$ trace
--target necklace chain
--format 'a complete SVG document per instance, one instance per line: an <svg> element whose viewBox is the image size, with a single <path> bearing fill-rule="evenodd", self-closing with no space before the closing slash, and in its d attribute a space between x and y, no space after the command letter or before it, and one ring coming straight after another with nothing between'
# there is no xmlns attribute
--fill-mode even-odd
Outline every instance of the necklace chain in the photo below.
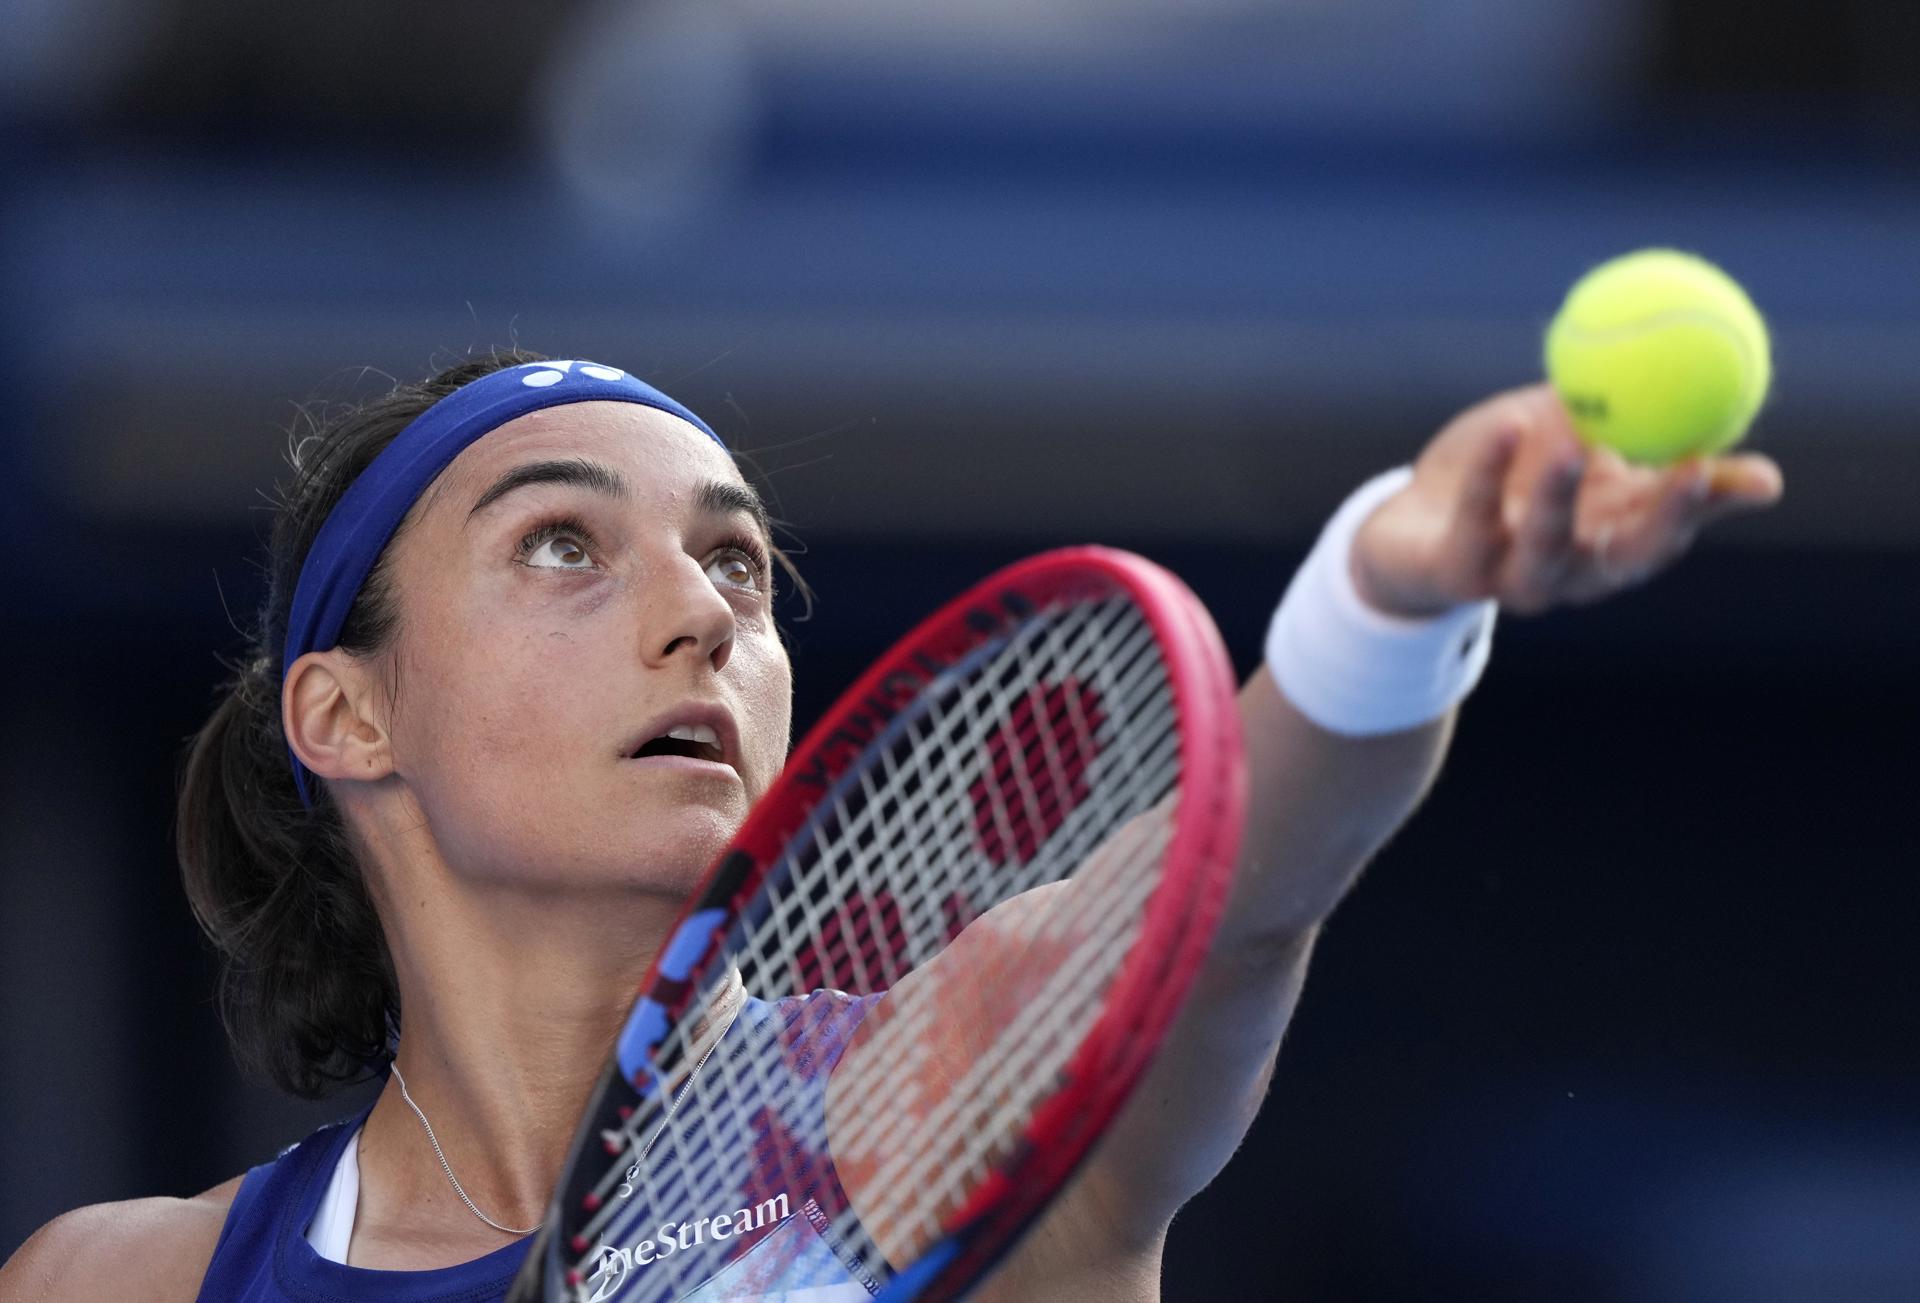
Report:
<svg viewBox="0 0 1920 1303"><path fill-rule="evenodd" d="M694 1080L737 1020L744 1006L744 999L734 999L727 1021L702 1054L681 1086L677 1096L669 1092L667 1105L660 1123L637 1156L638 1161L644 1161L669 1124L676 1111L692 1091ZM736 985L740 988L738 994L744 997L744 991L737 967L731 973L732 980L722 999L734 998Z"/></svg>
<svg viewBox="0 0 1920 1303"><path fill-rule="evenodd" d="M504 1226L490 1218L478 1208L464 1190L454 1174L425 1114L411 1096L396 1061L390 1065L403 1099L421 1121L434 1151L449 1181L464 1204L476 1217L497 1230L510 1235L523 1236L538 1230L540 1225L519 1229Z"/></svg>
<svg viewBox="0 0 1920 1303"><path fill-rule="evenodd" d="M479 1219L497 1230L510 1235L523 1236L538 1230L539 1225L522 1229L507 1227L495 1221L480 1210L467 1194L455 1175L424 1112L411 1096L396 1060L390 1060L389 1065L404 1101L420 1120L442 1169L462 1202ZM719 1035L707 1048L683 1085L681 1100L691 1083L740 1013L745 1000L738 1000L734 989L740 982L737 969L731 974L732 980L724 997L736 997L729 1016ZM671 1118L681 1099L671 1099L660 1128L640 1153L643 1159Z"/></svg>

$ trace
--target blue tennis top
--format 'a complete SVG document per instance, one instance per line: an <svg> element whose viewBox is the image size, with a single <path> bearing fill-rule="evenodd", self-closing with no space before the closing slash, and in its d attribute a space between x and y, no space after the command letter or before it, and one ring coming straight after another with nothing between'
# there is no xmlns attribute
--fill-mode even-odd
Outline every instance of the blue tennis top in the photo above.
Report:
<svg viewBox="0 0 1920 1303"><path fill-rule="evenodd" d="M486 1303L503 1299L533 1238L527 1236L482 1257L445 1268L414 1271L379 1270L352 1266L322 1258L305 1237L345 1147L371 1111L372 1105L355 1115L322 1127L269 1162L248 1170L230 1208L198 1296L205 1303ZM794 1212L751 1258L780 1260L776 1281L754 1272L751 1281L715 1279L688 1299L784 1297L789 1286L805 1289L806 1297L828 1303L870 1298L877 1285L854 1263L841 1260L809 1225L810 1204ZM771 1016L798 1025L803 1009L812 1014L802 1026L819 1030L811 1048L829 1069L870 1004L834 991L767 1003L749 997L741 1022L756 1022ZM802 1109L824 1126L826 1072L805 1073ZM616 1288L601 1297L626 1292Z"/></svg>
<svg viewBox="0 0 1920 1303"><path fill-rule="evenodd" d="M371 1106L354 1117L324 1126L273 1160L248 1170L230 1208L198 1297L205 1303L339 1303L350 1300L372 1303L473 1303L502 1299L524 1256L531 1237L520 1239L480 1258L445 1268L420 1271L391 1271L355 1267L324 1259L304 1237L347 1141L357 1133Z"/></svg>

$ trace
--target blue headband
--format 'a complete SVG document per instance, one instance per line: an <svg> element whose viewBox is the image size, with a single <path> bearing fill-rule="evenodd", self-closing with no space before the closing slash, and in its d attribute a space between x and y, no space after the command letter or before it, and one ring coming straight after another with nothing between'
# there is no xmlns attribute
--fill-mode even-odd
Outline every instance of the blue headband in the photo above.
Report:
<svg viewBox="0 0 1920 1303"><path fill-rule="evenodd" d="M467 446L509 421L543 408L584 401L635 402L680 417L725 448L718 435L685 406L620 370L595 363L573 360L530 363L487 374L443 397L400 432L355 479L324 522L305 558L292 602L280 671L281 682L294 662L307 651L332 649L369 572L409 509L440 472ZM304 805L312 807L307 771L288 746L296 785Z"/></svg>

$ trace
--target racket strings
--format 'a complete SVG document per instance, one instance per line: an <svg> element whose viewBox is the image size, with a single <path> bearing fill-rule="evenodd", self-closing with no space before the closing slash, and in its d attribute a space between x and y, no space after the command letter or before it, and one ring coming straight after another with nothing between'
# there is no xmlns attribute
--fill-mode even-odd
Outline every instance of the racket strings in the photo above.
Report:
<svg viewBox="0 0 1920 1303"><path fill-rule="evenodd" d="M900 1123L917 1115L909 1100L906 1107L866 1111L855 1116L877 1122L884 1130L869 1137L858 1124L834 1136L836 1154L854 1155L875 1144L895 1155L871 1183L883 1190L925 1190L929 1166L942 1158L941 1147L926 1142L944 1131L962 1132L982 1138L968 1152L967 1170L982 1176L990 1156L1007 1147L1022 1117L1019 1109L990 1112L998 1102L1018 1095L1009 1089L1015 1076L1037 1072L1044 1080L1056 1066L1033 1047L1059 1046L1062 1061L1077 1044L1099 1007L1085 995L1104 986L1112 971L1093 964L1063 970L1028 1003L1026 1016L1007 1028L998 1043L999 1054L978 1060L914 1135L898 1135ZM1130 876L1143 887L1136 895L1118 889L1101 894L1105 917L1119 924L1136 924L1152 876L1140 872ZM1147 764L1137 748L1131 773L1146 776L1143 804L1164 794L1178 773L1171 756L1160 765ZM1055 734L1040 729L1041 749L1057 789L1071 785ZM895 1038L912 1048L930 1021L932 1002L927 1000ZM1093 934L1107 954L1124 954L1127 927ZM845 1065L835 1086L859 1095L881 1083L861 1081ZM1088 732L1080 697L1070 694L1065 698L1076 737ZM1140 864L1150 870L1164 848L1164 839L1143 845ZM1153 742L1173 742L1171 709L1166 710ZM1022 792L1029 810L1046 807L1045 797L1028 789ZM1112 823L1089 819L1086 825L1102 836L1112 833ZM922 1208L938 1208L944 1192L935 1191L920 1201ZM1060 915L1037 910L1031 916L1036 924L1059 920ZM1010 820L1013 813L996 801L996 818ZM866 1062L894 1066L887 1055L874 1054ZM1046 631L1057 648L1062 638L1057 624ZM1000 700L990 709L1005 717L1009 703ZM1079 862L1082 847L1072 846L1068 863ZM1151 642L1138 635L1128 653ZM1055 660L1073 663L1076 658L1055 651ZM1068 1020L1077 1009L1082 1016L1081 1027ZM903 1056L909 1064L917 1055L910 1047ZM1126 704L1141 718L1148 713ZM1037 678L1025 690L1037 692Z"/></svg>
<svg viewBox="0 0 1920 1303"><path fill-rule="evenodd" d="M968 1195L1015 1148L1040 1092L1017 1089L1021 1081L1045 1085L1050 1093L1056 1076L1101 1011L1096 995L1112 976L1112 968L1096 964L1064 964L1032 997L1027 1012L1006 1028L992 1055L979 1058L908 1135L864 1134L858 1123L834 1135L835 1150L853 1160L876 1148L889 1154L868 1184L881 1197L867 1200L861 1213L875 1224L901 1226L911 1238L931 1237L939 1232L942 1218L964 1204ZM1131 890L1102 892L1104 926L1088 938L1089 947L1126 945L1153 882L1133 874L1118 884ZM858 1096L880 1088L883 1082L856 1075L837 1087ZM898 1069L875 1055L872 1079ZM1164 835L1142 849L1149 864L1164 846ZM958 1154L939 1142L948 1136L964 1141ZM952 1170L943 1182L938 1167L944 1164Z"/></svg>
<svg viewBox="0 0 1920 1303"><path fill-rule="evenodd" d="M1096 841L1111 833L1111 824L1094 817L1082 818L1083 836L1067 835L1057 847L1068 866L1081 862ZM1028 865L1029 872L1003 884L1001 894L1012 895L1042 880L1052 880L1060 875L1056 872L1048 872L1049 866L1045 860L1036 860ZM1168 785L1155 773L1150 796L1158 795ZM936 891L922 894L919 899L926 902L944 894ZM958 838L943 837L930 839L937 844L952 844ZM1100 813L1090 808L1080 812L1088 816L1096 816ZM950 790L962 788L960 783L947 784ZM1009 817L1002 804L999 817ZM995 709L1005 709L1005 703L1000 703ZM1132 773L1152 772L1135 769ZM1114 695L1125 696L1124 691Z"/></svg>
<svg viewBox="0 0 1920 1303"><path fill-rule="evenodd" d="M706 1120L704 1127L673 1128L653 1153L638 1185L644 1196L624 1217L620 1206L608 1206L585 1230L589 1237L604 1234L618 1242L634 1242L652 1231L640 1225L644 1210L730 1208L760 1197L761 1188L807 1189L821 1176L822 1166L810 1158L825 1149L824 1116L811 1118L798 1106L808 1089L794 1073L773 1070L786 1055L779 1033L763 1029L748 1032L729 1059L730 1073L694 1076L683 1110ZM729 1169L715 1169L715 1157L747 1154L763 1143L770 1122L786 1128L795 1150L777 1144L765 1150L776 1170L747 1177L737 1162ZM702 1282L717 1264L700 1264L684 1253L662 1262L653 1284L674 1287ZM856 1247L863 1257L871 1256L872 1248L862 1240Z"/></svg>
<svg viewBox="0 0 1920 1303"><path fill-rule="evenodd" d="M893 849L884 854L850 855L849 862L863 890L875 890L873 868L885 863L894 879L901 877L895 858L919 865L929 890L917 891L902 904L904 930L912 939L907 968L915 967L950 942L955 931L950 906L959 901L968 909L963 922L976 915L975 900L995 901L1059 877L1059 860L1072 864L1110 830L1099 821L1104 811L1089 806L1067 816L1082 828L1063 828L1050 856L1035 856L1021 864L1001 866L979 853L969 829L977 800L968 783L939 775L933 767L946 757L979 754L987 745L995 719L1011 711L1011 689L984 676L952 703L937 702L909 729L910 746L884 750L877 760L886 782L876 785L872 766L859 774L864 800L854 819L856 834L865 831L874 812L886 808L882 790L902 800L903 825L919 834L885 838ZM1112 649L1110 696L1125 714L1147 715L1140 697L1157 662L1146 657L1154 649L1150 630L1142 623ZM1015 815L996 785L987 786L987 806L1005 844L1012 843ZM829 879L829 892L844 898L846 883L835 874L839 859L828 855L817 866ZM1063 648L1055 652L1057 663L1073 664L1085 659L1087 648ZM1086 620L1085 637L1098 640L1112 621ZM889 970L885 985L866 989L888 989L901 974ZM1058 628L1038 631L1060 641ZM1173 722L1170 710L1161 712L1170 731Z"/></svg>
<svg viewBox="0 0 1920 1303"><path fill-rule="evenodd" d="M1127 867L1110 875L1119 879L1090 895L1094 907L1030 909L1005 930L1008 954L1030 959L1033 943L1043 939L1059 940L1070 927L1078 932L1072 952L1077 958L1100 947L1127 943L1153 880ZM983 1076L1004 1065L1043 1066L1042 1060L1023 1059L1020 1054L1032 1040L1053 1036L1061 1029L1041 1021L1051 1013L1075 1007L1069 996L1078 985L1096 984L1110 973L1108 967L1097 963L1059 964L1044 965L1045 981L1023 997L1021 1010L996 1039L997 1055L979 1058L948 1104L968 1097L968 1087L991 1093L994 1082ZM886 1072L917 1055L920 1035L929 1029L939 1013L937 999L921 999L890 1004L885 1018L886 1034L903 1044L895 1058L875 1054L866 1060ZM885 1129L903 1126L911 1113L867 1112L835 1138L836 1151L856 1157L863 1149L895 1146L903 1137ZM1140 841L1135 862L1150 869L1164 849L1168 827L1162 822L1157 825L1158 833ZM854 1090L871 1084L850 1064L840 1068L838 1079ZM1077 1042L1071 1038L1059 1043L1068 1050ZM1170 776L1172 766L1161 766L1161 772ZM884 1129L877 1135L867 1134L876 1126Z"/></svg>
<svg viewBox="0 0 1920 1303"><path fill-rule="evenodd" d="M894 1224L916 1240L936 1234L943 1216L955 1210L1013 1148L1041 1091L1016 1089L1022 1081L1049 1086L1100 1010L1097 996L1117 965L1079 964L1054 966L994 1044L994 1053L978 1058L961 1078L949 1084L935 1108L922 1110L917 1099L887 1098L888 1108L857 1111L850 1126L834 1133L835 1155L856 1162L864 1152L879 1149L891 1156L863 1184L864 1191L882 1196L863 1199L863 1215L879 1225ZM1170 827L1162 820L1160 837L1139 843L1133 865L1094 897L1099 909L1094 918L1058 910L1032 910L1015 924L1013 942L1030 941L1039 930L1078 922L1085 933L1074 953L1124 956ZM874 1065L868 1076L885 1073L914 1082L924 1036L936 1011L934 999L922 999L910 1013L894 1005L882 1034L906 1047L896 1054L876 1053L841 1066L834 1087L861 1099L890 1083L862 1079L859 1064ZM1144 779L1144 803L1169 789L1178 769L1170 754L1161 765L1137 765L1128 772ZM848 1237L855 1233L850 1209L835 1228ZM1109 822L1096 825L1103 836L1113 832ZM936 1180L943 1164L952 1179ZM917 1119L920 1125L903 1134L902 1127ZM1171 728L1156 730L1170 744ZM967 1138L957 1153L950 1140Z"/></svg>
<svg viewBox="0 0 1920 1303"><path fill-rule="evenodd" d="M711 1055L724 1043L745 1004L747 993L738 968L729 964L718 967L710 984L699 992L705 1015L685 1018L673 1028L672 1045L676 1053L657 1057L655 1065L661 1069L657 1091L625 1117L620 1127L602 1132L602 1143L609 1153L639 1163L664 1136L675 1112L687 1102L682 1098ZM621 1169L615 1166L606 1170L590 1191L594 1203L604 1200L610 1191L626 1181Z"/></svg>
<svg viewBox="0 0 1920 1303"><path fill-rule="evenodd" d="M845 794L811 820L813 861L795 875L819 886L812 892L799 880L787 900L775 906L776 946L754 936L740 960L750 988L783 989L788 979L779 969L785 956L823 925L814 900L871 899L884 889L872 870L885 863L890 880L909 879L890 855L924 867L930 854L939 856L944 873L926 880L950 886L951 894L918 890L904 905L905 963L883 962L884 983L863 989L885 989L944 947L952 934L935 919L946 900L998 899L1050 879L1048 861L1036 859L1011 874L976 852L968 825L973 808L969 786L938 766L954 757L982 755L997 722L1012 709L1012 692L1036 681L1031 644L1050 636L1058 664L1083 663L1091 648L1115 641L1108 636L1112 623L1134 611L1125 603L1112 601L1081 619L1078 645L1065 645L1058 628L1039 622L1023 630L996 663L1004 668L1002 677L986 671L966 684L955 701L932 701L927 710L907 723L900 744L876 748L876 759L857 774L862 800L850 811ZM1134 661L1153 649L1152 632L1136 615L1130 638L1109 648L1117 660ZM917 830L918 835L887 834L879 822L890 808L897 811L893 827ZM1011 816L994 791L995 818L1010 841ZM841 870L852 870L862 890L851 893ZM1116 682L1123 704L1134 706L1125 682ZM867 953L893 959L884 948L869 945ZM874 763L885 773L885 783L874 784Z"/></svg>
<svg viewBox="0 0 1920 1303"><path fill-rule="evenodd" d="M821 1154L825 1144L824 1117L810 1121L791 1107L801 1089L792 1075L767 1071L783 1055L779 1019L771 1019L722 1046L704 1071L694 1073L674 1114L701 1117L701 1124L665 1127L645 1164L630 1164L623 1156L614 1185L627 1178L636 1196L606 1203L578 1233L588 1242L641 1246L655 1239L643 1274L644 1292L636 1295L623 1288L619 1298L676 1299L686 1289L706 1281L724 1262L723 1240L681 1245L687 1228L702 1217L748 1210L757 1216L777 1191L807 1190L821 1176L821 1163L804 1156ZM774 1169L743 1181L737 1159L746 1153L771 1162ZM781 1127L796 1145L767 1144L769 1124ZM781 1214L800 1211L790 1196ZM674 1249L658 1254L677 1229ZM723 1054L731 1071L717 1071Z"/></svg>
<svg viewBox="0 0 1920 1303"><path fill-rule="evenodd" d="M787 886L730 956L748 990L801 994L816 987L881 992L948 947L958 932L994 904L1069 875L1128 822L1160 804L1179 784L1177 716L1153 631L1128 600L1115 599L1033 619L872 747L861 769L813 817L785 865ZM938 996L883 1002L864 1046L835 1070L834 1091L859 1103L832 1137L835 1160L863 1167L859 1207L829 1208L830 1233L868 1261L878 1261L867 1220L924 1241L1005 1160L1092 1025L1139 925L1172 824L1164 820L1100 867L1107 883L1071 917L1066 909L1030 909L996 931L997 951L1017 973L1003 984L1019 1007L956 1080L922 1085L939 1021ZM729 1214L765 1185L805 1189L819 1178L826 1122L803 1105L821 1090L791 1063L807 1036L805 1011L795 1036L775 1017L733 1034L695 1070L680 1071L606 1140L621 1158L593 1189L603 1202L575 1241L635 1244L649 1232L641 1220ZM731 1244L683 1246L625 1281L619 1297L672 1298L724 1266ZM738 1155L763 1150L769 1123L785 1129L794 1149L774 1146L759 1180L744 1180ZM688 1018L657 1049L658 1064L692 1064Z"/></svg>
<svg viewBox="0 0 1920 1303"><path fill-rule="evenodd" d="M1030 1023L1050 1010L1064 1007L1062 982L1095 980L1108 975L1108 965L1084 962L1090 949L1128 940L1137 921L1136 913L1152 884L1127 871L1128 865L1110 874L1119 881L1103 882L1099 893L1075 893L1070 909L1063 903L1033 910L1005 930L1006 942L996 952L1026 963L1024 973L1043 978L1020 992L1021 1007L999 1037L997 1048L1007 1055L1021 1048ZM888 1010L889 1020L905 1023L909 1034L924 1029L911 1023L930 1024L939 1014L938 1002L927 1000L910 1009ZM1163 836L1141 843L1140 858L1148 863L1164 847ZM858 1128L850 1130L843 1143L854 1148L863 1137ZM1041 941L1049 942L1050 957L1040 958L1034 953ZM1071 952L1060 945L1071 928ZM981 1059L975 1069L982 1070L995 1060ZM859 1075L849 1072L847 1079L856 1082Z"/></svg>

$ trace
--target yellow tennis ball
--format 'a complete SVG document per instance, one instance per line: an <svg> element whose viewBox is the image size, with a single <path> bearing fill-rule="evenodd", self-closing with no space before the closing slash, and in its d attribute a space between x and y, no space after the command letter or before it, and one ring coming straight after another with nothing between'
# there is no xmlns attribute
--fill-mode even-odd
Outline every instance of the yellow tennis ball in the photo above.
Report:
<svg viewBox="0 0 1920 1303"><path fill-rule="evenodd" d="M1676 249L1646 249L1619 257L1594 268L1574 285L1545 335L1545 369L1585 441L1613 448L1629 460L1656 465L1726 449L1742 438L1767 395L1771 374L1769 339L1763 319L1741 286L1712 263Z"/></svg>

